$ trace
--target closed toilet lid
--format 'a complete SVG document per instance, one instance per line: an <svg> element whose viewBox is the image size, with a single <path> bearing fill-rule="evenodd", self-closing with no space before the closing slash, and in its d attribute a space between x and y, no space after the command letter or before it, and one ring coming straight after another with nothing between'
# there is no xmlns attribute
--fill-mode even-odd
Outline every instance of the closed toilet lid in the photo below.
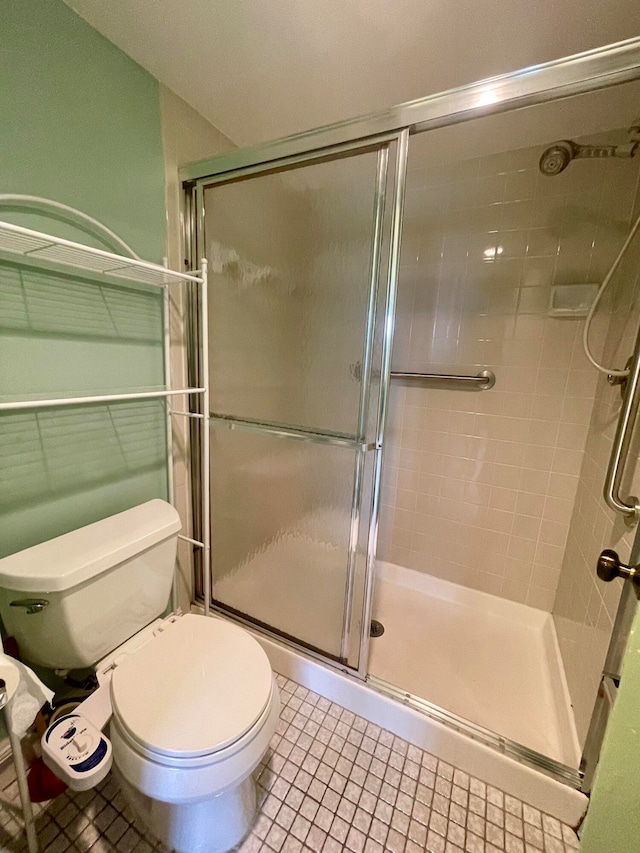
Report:
<svg viewBox="0 0 640 853"><path fill-rule="evenodd" d="M257 642L248 632L224 620L191 614L186 614L116 667L111 680L111 694L113 710L120 722L136 741L152 751L175 757L196 757L217 751L233 743L256 723L270 699L273 675L267 656Z"/></svg>

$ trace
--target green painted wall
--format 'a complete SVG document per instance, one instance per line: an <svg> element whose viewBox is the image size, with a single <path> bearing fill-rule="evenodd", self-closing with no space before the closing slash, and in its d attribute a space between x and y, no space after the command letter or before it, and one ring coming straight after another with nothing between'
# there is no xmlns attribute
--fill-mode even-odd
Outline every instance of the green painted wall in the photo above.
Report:
<svg viewBox="0 0 640 853"><path fill-rule="evenodd" d="M11 0L2 4L2 51L0 55L0 114L2 118L2 143L0 147L0 192L18 192L45 195L83 210L104 222L123 237L141 256L160 262L165 252L164 178L159 105L158 84L154 78L84 22L60 0Z"/></svg>
<svg viewBox="0 0 640 853"><path fill-rule="evenodd" d="M79 18L59 0L12 0L2 5L2 49L0 53L0 193L14 192L43 196L72 205L104 222L144 257L161 262L166 244L163 158L157 81ZM0 415L0 557L166 492L163 405L154 401ZM157 293L96 284L81 277L55 275L4 261L0 264L0 395L63 394L147 387L163 383L161 304ZM0 218L90 243L86 235L61 222L0 209Z"/></svg>
<svg viewBox="0 0 640 853"><path fill-rule="evenodd" d="M640 853L640 610L637 611L624 660L619 691L609 722L596 774L590 803L581 836L581 853Z"/></svg>

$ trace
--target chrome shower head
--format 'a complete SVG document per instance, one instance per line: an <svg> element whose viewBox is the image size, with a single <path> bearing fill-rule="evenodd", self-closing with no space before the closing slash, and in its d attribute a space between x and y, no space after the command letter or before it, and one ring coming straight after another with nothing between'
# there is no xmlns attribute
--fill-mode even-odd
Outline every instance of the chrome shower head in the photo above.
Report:
<svg viewBox="0 0 640 853"><path fill-rule="evenodd" d="M542 174L549 176L555 176L564 170L575 156L577 152L575 144L568 140L563 140L555 143L544 151L539 162L539 167Z"/></svg>
<svg viewBox="0 0 640 853"><path fill-rule="evenodd" d="M541 173L547 176L555 176L562 172L573 159L631 158L640 152L640 120L637 120L628 131L628 142L622 144L588 145L579 144L571 140L561 140L556 142L544 151L539 162L539 166Z"/></svg>

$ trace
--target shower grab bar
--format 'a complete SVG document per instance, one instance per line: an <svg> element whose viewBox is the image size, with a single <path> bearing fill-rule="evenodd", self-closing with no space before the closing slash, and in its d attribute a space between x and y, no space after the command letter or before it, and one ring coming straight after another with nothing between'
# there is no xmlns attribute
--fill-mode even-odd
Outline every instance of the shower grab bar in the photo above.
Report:
<svg viewBox="0 0 640 853"><path fill-rule="evenodd" d="M462 383L483 390L487 390L495 386L496 379L495 374L490 370L484 370L476 375L465 375L443 374L404 372L393 371L389 374L392 379L396 379L440 382L444 384L449 383Z"/></svg>
<svg viewBox="0 0 640 853"><path fill-rule="evenodd" d="M620 497L620 488L626 465L633 431L636 422L640 400L640 332L639 330L626 384L626 388L619 416L604 484L603 492L605 501L610 508L625 517L630 525L635 524L640 517L640 500L634 496L629 496L626 500Z"/></svg>

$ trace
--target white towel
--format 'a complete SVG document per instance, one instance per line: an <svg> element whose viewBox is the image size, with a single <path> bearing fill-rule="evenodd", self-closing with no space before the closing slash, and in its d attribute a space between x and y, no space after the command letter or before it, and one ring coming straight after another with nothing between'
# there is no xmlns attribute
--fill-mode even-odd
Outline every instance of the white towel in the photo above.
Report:
<svg viewBox="0 0 640 853"><path fill-rule="evenodd" d="M39 710L45 702L50 702L54 694L38 677L29 667L0 651L0 678L5 680L9 704L6 710L7 725L18 737L22 737L32 724Z"/></svg>

